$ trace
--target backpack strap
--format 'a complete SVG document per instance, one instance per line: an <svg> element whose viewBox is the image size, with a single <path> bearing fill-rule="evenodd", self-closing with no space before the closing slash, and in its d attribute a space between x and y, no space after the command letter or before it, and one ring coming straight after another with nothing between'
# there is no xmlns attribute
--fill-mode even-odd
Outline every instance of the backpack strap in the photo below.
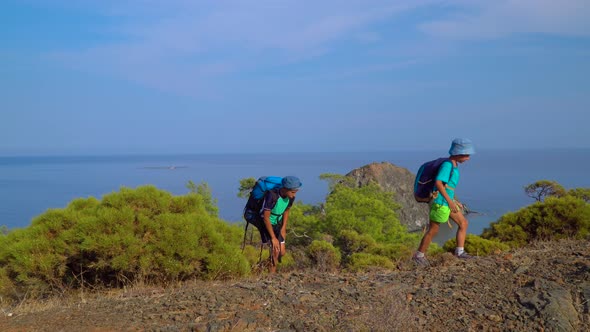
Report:
<svg viewBox="0 0 590 332"><path fill-rule="evenodd" d="M455 190L455 188L448 185L453 174L455 167L450 159L444 160L442 164L441 162L441 166L446 162L450 162L451 164L451 170L449 176L449 180L448 178L447 182L444 182L444 186L446 189ZM434 191L438 191L435 185L434 190ZM440 165L439 168L440 170Z"/></svg>
<svg viewBox="0 0 590 332"><path fill-rule="evenodd" d="M270 196L270 200L268 202L272 203L269 205L263 204L262 210L264 210L265 205L266 206L268 210L269 208L271 211L271 215L278 216L276 217L280 217L285 213L281 214L272 213L272 209L273 209L277 202L280 195L279 190L281 189L273 189L268 191L268 195ZM294 198L290 198L286 209L289 209L293 204L295 199Z"/></svg>
<svg viewBox="0 0 590 332"><path fill-rule="evenodd" d="M262 208L263 211L265 207L271 210L276 205L279 195L278 189L273 189L271 190L270 190L265 194L263 204L261 208Z"/></svg>
<svg viewBox="0 0 590 332"><path fill-rule="evenodd" d="M451 164L451 169L449 174L449 178L445 184L445 188L449 188L454 190L455 188L448 186L448 184L450 181L452 177L455 167L452 161L453 160L448 159L442 163L441 166L446 162L452 163Z"/></svg>

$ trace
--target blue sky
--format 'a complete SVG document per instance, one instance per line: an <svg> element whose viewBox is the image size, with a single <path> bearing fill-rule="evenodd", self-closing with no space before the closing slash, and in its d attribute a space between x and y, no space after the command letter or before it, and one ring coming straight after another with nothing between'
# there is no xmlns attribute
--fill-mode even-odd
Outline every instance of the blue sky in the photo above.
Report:
<svg viewBox="0 0 590 332"><path fill-rule="evenodd" d="M0 155L57 154L160 153L315 151L373 151L446 148L453 137L470 137L479 148L531 148L590 147L590 8L585 1L522 0L370 1L299 1L79 0L3 0L0 6Z"/></svg>

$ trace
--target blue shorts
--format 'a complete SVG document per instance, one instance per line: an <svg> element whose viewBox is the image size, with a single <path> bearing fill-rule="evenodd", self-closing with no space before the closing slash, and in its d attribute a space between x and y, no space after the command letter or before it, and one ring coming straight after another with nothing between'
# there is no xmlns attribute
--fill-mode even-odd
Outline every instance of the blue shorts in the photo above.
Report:
<svg viewBox="0 0 590 332"><path fill-rule="evenodd" d="M264 244L270 244L271 240L271 237L266 228L267 227L261 227L257 229L260 231L261 241ZM282 224L275 224L277 225L272 225L275 237L278 239L279 243L285 243L285 241L281 233Z"/></svg>

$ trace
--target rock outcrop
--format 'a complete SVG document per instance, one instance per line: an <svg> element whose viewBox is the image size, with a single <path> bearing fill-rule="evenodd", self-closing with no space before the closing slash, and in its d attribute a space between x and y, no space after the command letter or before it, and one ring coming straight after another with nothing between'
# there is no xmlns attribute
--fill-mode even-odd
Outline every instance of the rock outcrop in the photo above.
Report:
<svg viewBox="0 0 590 332"><path fill-rule="evenodd" d="M427 204L415 202L413 192L413 188L415 175L407 169L387 162L380 163L372 163L353 170L345 176L355 178L356 185L360 187L367 185L370 181L374 181L382 188L387 191L395 193L395 201L401 205L401 209L397 212L401 223L407 226L409 231L418 231L428 224L428 208Z"/></svg>

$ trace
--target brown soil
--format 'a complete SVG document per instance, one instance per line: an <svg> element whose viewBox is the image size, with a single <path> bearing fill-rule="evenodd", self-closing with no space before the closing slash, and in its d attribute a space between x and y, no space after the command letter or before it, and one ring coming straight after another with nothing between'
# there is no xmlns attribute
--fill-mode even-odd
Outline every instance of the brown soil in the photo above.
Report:
<svg viewBox="0 0 590 332"><path fill-rule="evenodd" d="M193 282L167 288L145 287L90 294L78 293L75 299L54 299L47 302L28 303L9 308L0 308L0 331L416 331L590 331L590 246L588 241L563 241L536 244L517 251L463 261L446 254L434 259L432 267L418 268L407 262L402 262L397 271L374 271L362 274L331 274L314 271L304 271L223 282Z"/></svg>

